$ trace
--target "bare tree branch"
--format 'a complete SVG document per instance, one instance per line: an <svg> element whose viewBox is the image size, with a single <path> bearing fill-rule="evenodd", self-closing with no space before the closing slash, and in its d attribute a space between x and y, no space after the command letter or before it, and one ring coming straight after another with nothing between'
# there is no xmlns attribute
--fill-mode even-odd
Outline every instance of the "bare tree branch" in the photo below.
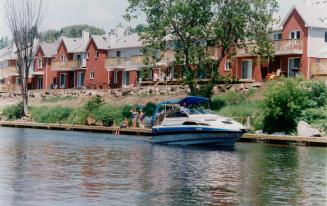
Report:
<svg viewBox="0 0 327 206"><path fill-rule="evenodd" d="M33 64L35 51L36 47L37 39L39 35L40 26L42 22L45 9L43 0L6 0L4 15L7 21L8 26L11 32L14 44L14 49L17 56L16 62L17 66L17 70L19 77L20 87L24 105L24 115L27 116L28 114L28 81L30 73L31 67Z"/></svg>

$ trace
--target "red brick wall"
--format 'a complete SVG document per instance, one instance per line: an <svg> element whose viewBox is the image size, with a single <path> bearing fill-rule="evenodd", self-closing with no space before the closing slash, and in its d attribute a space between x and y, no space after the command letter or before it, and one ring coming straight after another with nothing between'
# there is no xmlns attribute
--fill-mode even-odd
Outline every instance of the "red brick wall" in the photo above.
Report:
<svg viewBox="0 0 327 206"><path fill-rule="evenodd" d="M107 51L103 50L97 50L97 48L93 40L94 39L92 39L87 49L87 51L89 54L89 58L87 61L87 67L85 75L85 86L91 88L96 87L94 88L98 89L102 87L104 89L108 88L108 72L106 68L105 67L105 61L107 57ZM90 72L94 70L94 78L92 81L90 78ZM98 51L98 53L99 57L97 59L96 55L96 51Z"/></svg>
<svg viewBox="0 0 327 206"><path fill-rule="evenodd" d="M300 32L300 38L303 42L303 53L301 57L301 61L300 72L307 78L309 78L308 69L308 63L307 50L308 34L308 30L305 26L305 23L297 11L294 9L289 17L285 22L283 26L283 31L282 33L283 39L290 39L289 36L290 32L296 30L294 31L299 30ZM284 68L284 66L288 66L288 61L287 64L283 65Z"/></svg>
<svg viewBox="0 0 327 206"><path fill-rule="evenodd" d="M238 59L237 57L237 62L235 62L236 64L237 71L235 72L237 79L241 79L242 77L242 61L247 60L252 60L252 79L259 82L263 81L263 77L261 69L261 63L258 57L239 57Z"/></svg>
<svg viewBox="0 0 327 206"><path fill-rule="evenodd" d="M58 51L57 49L57 54L55 60L56 61L61 61L61 56L66 56L67 60L70 60L69 57L68 53L67 55L67 50L65 45L63 41L62 41L59 46Z"/></svg>
<svg viewBox="0 0 327 206"><path fill-rule="evenodd" d="M51 67L52 63L52 58L44 58L44 60L47 64L44 72L44 81L43 79L44 85L45 83L44 89L48 89L51 88L51 85L54 81L54 83L58 84L57 73L56 71L52 71Z"/></svg>
<svg viewBox="0 0 327 206"><path fill-rule="evenodd" d="M226 57L221 60L218 70L218 73L223 76L231 75L229 76L233 77L236 77L237 69L237 60L238 59L234 58L229 59ZM225 70L225 65L226 61L229 61L227 60L231 61L232 65L231 64L232 68L229 70L231 71Z"/></svg>

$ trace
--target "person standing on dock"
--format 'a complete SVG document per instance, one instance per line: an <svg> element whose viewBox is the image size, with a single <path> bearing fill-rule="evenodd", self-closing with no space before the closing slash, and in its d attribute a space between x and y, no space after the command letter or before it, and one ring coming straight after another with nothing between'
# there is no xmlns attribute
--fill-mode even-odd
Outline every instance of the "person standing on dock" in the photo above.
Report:
<svg viewBox="0 0 327 206"><path fill-rule="evenodd" d="M138 113L134 107L131 111L132 123L132 128L136 128L137 126L137 122L139 114Z"/></svg>
<svg viewBox="0 0 327 206"><path fill-rule="evenodd" d="M144 123L145 115L143 111L144 110L141 110L139 116L139 126L140 128L144 128Z"/></svg>

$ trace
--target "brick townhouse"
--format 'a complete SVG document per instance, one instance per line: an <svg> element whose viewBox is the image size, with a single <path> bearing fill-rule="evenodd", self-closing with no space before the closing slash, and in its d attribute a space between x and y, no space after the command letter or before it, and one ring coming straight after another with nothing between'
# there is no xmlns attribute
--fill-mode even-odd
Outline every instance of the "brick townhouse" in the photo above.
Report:
<svg viewBox="0 0 327 206"><path fill-rule="evenodd" d="M36 50L36 54L34 64L34 68L35 76L33 79L34 88L39 89L48 89L52 86L57 83L58 76L57 72L52 70L51 65L52 67L52 60L55 56L58 43L59 42L49 43L41 42L43 43L40 43Z"/></svg>
<svg viewBox="0 0 327 206"><path fill-rule="evenodd" d="M307 0L300 5L292 7L285 18L277 21L273 28L272 37L275 51L274 60L267 62L262 61L257 57L240 50L234 58L230 59L224 59L219 68L220 74L225 75L229 74L237 79L246 80L263 81L269 72L280 73L285 76L292 77L301 74L307 79L327 75L327 1L323 0ZM280 15L275 12L275 16Z"/></svg>
<svg viewBox="0 0 327 206"><path fill-rule="evenodd" d="M88 32L83 32L81 38L71 38L63 37L54 43L40 43L36 50L34 67L31 71L29 88L34 89L44 89L55 88L64 89L75 88L104 89L136 86L141 79L141 72L144 67L143 63L142 44L137 33L132 33L130 28L119 25L105 35L94 35L90 37ZM327 71L327 0L308 0L290 9L285 18L281 19L278 10L274 11L275 22L271 36L275 51L274 60L265 61L242 50L237 51L237 55L230 59L223 59L218 70L221 75L229 75L237 79L245 81L264 81L269 74L274 73L291 77L300 74L307 78L326 78ZM145 79L150 81L179 80L184 76L180 65L174 65L175 56L172 50L160 53L162 60L150 71ZM13 46L0 50L0 85L18 85L18 75L16 71L16 58ZM219 58L219 49L208 47L208 51L212 58ZM168 35L165 41L168 48L175 44Z"/></svg>

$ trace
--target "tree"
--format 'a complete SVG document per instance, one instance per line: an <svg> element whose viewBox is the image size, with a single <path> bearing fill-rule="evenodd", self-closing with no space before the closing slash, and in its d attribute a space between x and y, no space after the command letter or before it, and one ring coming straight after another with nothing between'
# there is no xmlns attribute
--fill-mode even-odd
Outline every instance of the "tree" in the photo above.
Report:
<svg viewBox="0 0 327 206"><path fill-rule="evenodd" d="M154 51L158 49L162 51L173 50L176 57L176 64L181 64L184 68L186 72L186 83L189 87L192 95L202 94L204 89L207 96L211 96L211 92L217 76L217 68L225 57L229 58L235 55L238 49L243 49L266 58L271 57L273 51L270 36L272 16L268 9L278 6L275 0L167 0L129 0L129 6L126 10L125 18L128 20L138 17L140 12L145 14L147 23L143 30L139 34L145 46L147 51ZM196 83L197 72L204 69L211 81L198 90ZM220 49L221 55L215 60L211 59L206 49L210 45ZM163 41L168 38L173 42L173 46L167 47ZM250 43L256 42L256 46Z"/></svg>
<svg viewBox="0 0 327 206"><path fill-rule="evenodd" d="M44 32L40 34L42 42L43 41L49 42L53 42L57 40L62 36L65 36L71 38L76 38L81 37L82 33L82 31L89 31L90 33L90 35L101 35L105 34L105 30L103 29L88 25L71 25L73 26L68 26L64 27L59 30L51 30L53 29Z"/></svg>
<svg viewBox="0 0 327 206"><path fill-rule="evenodd" d="M12 35L12 38L16 48L17 62L17 71L19 76L20 88L23 101L24 116L28 116L28 82L29 74L34 58L35 46L36 40L38 36L40 27L42 20L44 9L44 5L42 0L7 0L5 7L5 16L7 20L8 25Z"/></svg>

